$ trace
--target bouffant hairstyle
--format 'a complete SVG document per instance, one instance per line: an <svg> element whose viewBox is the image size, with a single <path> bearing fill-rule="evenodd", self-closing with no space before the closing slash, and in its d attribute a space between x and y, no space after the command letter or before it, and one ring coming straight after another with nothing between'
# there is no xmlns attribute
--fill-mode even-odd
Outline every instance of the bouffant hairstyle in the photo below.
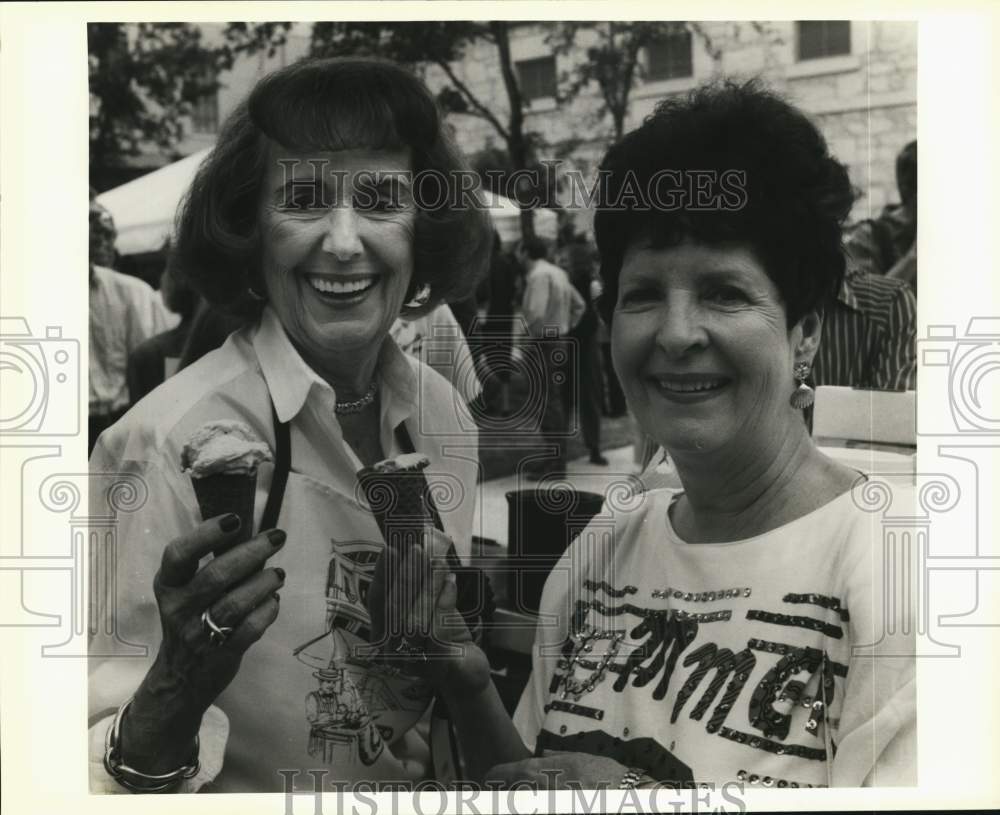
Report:
<svg viewBox="0 0 1000 815"><path fill-rule="evenodd" d="M684 98L665 100L643 124L609 149L601 165L602 198L595 219L596 240L600 254L604 291L599 308L609 322L618 296L618 280L627 247L637 240L649 241L656 250L675 246L687 240L706 245L749 245L781 293L789 328L810 310L819 309L839 291L845 268L841 230L855 197L845 167L830 155L825 139L804 114L755 80L743 83L723 81L700 86ZM706 206L692 206L693 197L668 199L681 204L658 205L655 197L650 207L621 206L621 194L630 184L646 191L668 170L682 189L693 175L730 179L729 193Z"/></svg>
<svg viewBox="0 0 1000 815"><path fill-rule="evenodd" d="M304 59L263 78L223 124L216 146L201 165L179 209L176 222L175 263L196 290L211 304L248 321L258 318L266 299L261 266L262 251L258 212L271 144L304 153L357 149L409 151L415 184L426 178L434 190L423 196L414 188L414 198L418 200L414 237L414 271L406 301L429 286L429 296L421 306L404 306L402 317L417 317L442 303L462 299L472 292L488 267L491 238L489 214L466 194L471 171L446 131L434 97L416 77L397 65L376 59Z"/></svg>

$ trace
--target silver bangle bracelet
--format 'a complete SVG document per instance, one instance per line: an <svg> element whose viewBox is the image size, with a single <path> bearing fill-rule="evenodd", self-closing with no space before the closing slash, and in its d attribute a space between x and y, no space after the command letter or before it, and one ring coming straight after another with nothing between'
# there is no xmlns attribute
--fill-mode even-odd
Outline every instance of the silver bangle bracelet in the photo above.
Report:
<svg viewBox="0 0 1000 815"><path fill-rule="evenodd" d="M165 791L181 781L194 777L200 769L200 763L198 759L199 741L195 736L194 756L192 761L169 773L155 775L141 772L124 763L121 753L121 723L134 698L129 698L118 710L112 723L108 729L105 740L104 767L111 777L122 786L132 792L143 793L153 793Z"/></svg>

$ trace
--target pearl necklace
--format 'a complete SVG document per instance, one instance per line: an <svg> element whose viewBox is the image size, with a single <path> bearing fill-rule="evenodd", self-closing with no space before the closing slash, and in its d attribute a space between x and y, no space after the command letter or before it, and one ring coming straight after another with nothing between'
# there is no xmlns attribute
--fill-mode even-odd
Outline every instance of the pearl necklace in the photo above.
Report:
<svg viewBox="0 0 1000 815"><path fill-rule="evenodd" d="M335 402L334 410L336 414L350 414L359 412L366 408L374 402L377 392L377 381L373 379L367 391L361 398L351 401L339 401Z"/></svg>

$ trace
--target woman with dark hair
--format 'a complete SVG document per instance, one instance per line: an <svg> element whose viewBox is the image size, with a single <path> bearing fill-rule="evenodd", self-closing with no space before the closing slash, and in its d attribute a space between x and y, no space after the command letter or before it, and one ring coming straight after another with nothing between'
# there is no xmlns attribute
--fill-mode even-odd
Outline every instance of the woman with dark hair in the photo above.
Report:
<svg viewBox="0 0 1000 815"><path fill-rule="evenodd" d="M212 307L240 317L243 326L222 345L167 381L102 436L91 460L95 515L106 514L125 484L139 500L117 517L116 581L94 592L95 616L107 622L90 651L94 791L193 791L211 782L215 791L285 791L331 780L418 779L428 773L428 745L413 726L427 711L432 691L415 669L371 655L383 635L366 602L385 545L378 524L358 489L357 471L389 457L421 453L444 531L464 557L470 544L477 466L463 401L439 374L403 354L387 335L396 317L415 317L474 290L488 259L491 234L484 209L454 204L465 163L445 133L431 93L406 70L380 61L327 59L299 62L264 78L228 120L178 212L175 264ZM209 510L204 493L237 488L249 506ZM444 454L448 441L461 443L462 458Z"/></svg>
<svg viewBox="0 0 1000 815"><path fill-rule="evenodd" d="M697 89L688 99L664 102L644 124L610 149L602 165L607 184L595 224L616 368L639 425L672 456L682 487L647 491L623 507L610 506L572 543L546 583L536 637L533 673L512 724L496 701L480 654L470 645L443 675L442 691L458 723L469 765L480 778L590 787L741 782L779 787L913 784L915 765L914 627L905 587L883 569L897 551L883 553L882 525L868 508L892 486L892 513L906 517L910 479L897 486L873 480L826 457L809 437L801 411L812 400L805 380L820 337L823 301L838 285L844 270L840 228L853 198L845 168L831 156L819 131L803 114L757 84L721 84ZM900 564L899 575L915 575L913 564ZM658 200L650 207L637 202L642 194Z"/></svg>

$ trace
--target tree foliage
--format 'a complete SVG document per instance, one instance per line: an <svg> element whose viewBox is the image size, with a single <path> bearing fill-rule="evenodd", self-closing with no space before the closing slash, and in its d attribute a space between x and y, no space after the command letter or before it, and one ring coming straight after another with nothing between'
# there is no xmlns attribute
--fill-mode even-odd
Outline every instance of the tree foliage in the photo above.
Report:
<svg viewBox="0 0 1000 815"><path fill-rule="evenodd" d="M655 43L689 33L694 47L703 48L710 58L717 72L721 67L722 49L712 36L710 27L698 22L666 21L655 22L595 21L578 21L558 23L549 37L549 42L557 52L571 57L581 51L585 58L576 60L569 71L560 78L560 101L567 102L592 83L596 84L601 95L600 118L610 115L612 120L612 137L617 141L624 135L625 123L629 109L632 90L647 77L647 64L642 51ZM764 23L752 22L736 23L735 36L739 37L744 27L748 26L753 36L763 38L770 46L781 41Z"/></svg>
<svg viewBox="0 0 1000 815"><path fill-rule="evenodd" d="M220 72L230 69L238 55L266 49L271 56L282 43L292 23L231 23L226 26L222 43L206 44L200 26L189 23L90 23L88 27L90 114L90 157L92 168L118 167L126 157L140 155L143 147L151 144L168 154L185 135L184 122L200 98L218 91Z"/></svg>

